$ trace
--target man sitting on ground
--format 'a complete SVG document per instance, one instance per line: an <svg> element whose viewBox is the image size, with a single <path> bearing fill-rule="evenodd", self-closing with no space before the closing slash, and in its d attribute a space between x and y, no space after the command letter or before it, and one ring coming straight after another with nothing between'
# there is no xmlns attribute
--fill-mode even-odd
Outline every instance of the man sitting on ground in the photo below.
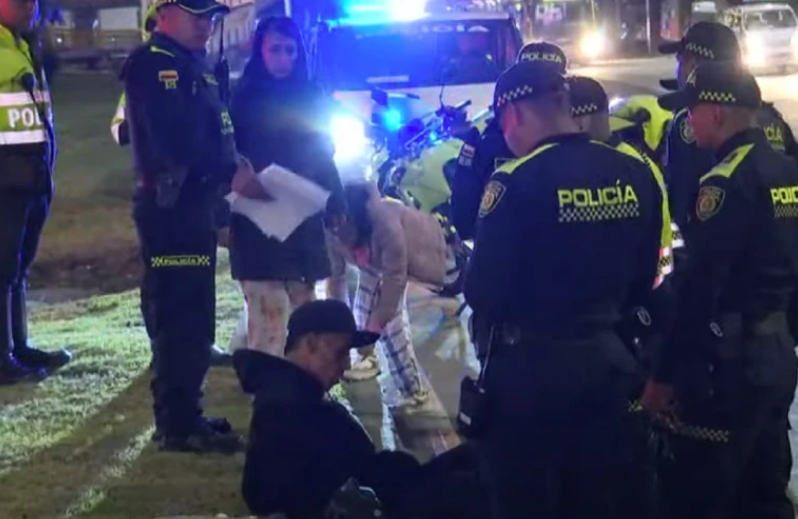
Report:
<svg viewBox="0 0 798 519"><path fill-rule="evenodd" d="M243 478L243 496L251 512L260 516L281 512L290 519L320 517L337 490L351 479L374 490L387 516L392 519L405 517L439 519L487 518L489 510L477 483L475 464L468 447L459 447L423 465L407 453L390 451L378 452L364 429L343 405L332 400L326 394L339 380L350 364L350 349L371 346L380 336L375 333L358 331L352 314L346 304L335 300L321 300L307 303L296 309L289 320L285 358L280 358L252 350L239 350L234 355L234 364L245 392L255 395L249 442Z"/></svg>

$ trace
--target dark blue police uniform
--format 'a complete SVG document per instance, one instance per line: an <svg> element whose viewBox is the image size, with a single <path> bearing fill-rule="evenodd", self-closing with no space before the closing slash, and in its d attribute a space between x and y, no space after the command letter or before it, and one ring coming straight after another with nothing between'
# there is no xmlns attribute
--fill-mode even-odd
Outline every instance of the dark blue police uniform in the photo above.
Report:
<svg viewBox="0 0 798 519"><path fill-rule="evenodd" d="M492 173L505 163L516 158L507 146L497 119L494 117L488 121L481 135L475 128L467 135L457 160L457 166L451 188L452 192L451 200L452 222L461 239L472 239L475 234L478 210L484 189ZM534 42L524 46L519 53L517 62L532 62L552 68L564 74L567 66L567 59L561 48L554 44L546 42Z"/></svg>
<svg viewBox="0 0 798 519"><path fill-rule="evenodd" d="M489 353L483 378L486 401L485 427L479 445L496 518L561 517L618 518L617 457L624 420L625 403L637 364L614 331L623 305L631 291L650 291L656 277L660 244L661 215L656 186L642 163L582 134L555 135L537 143L527 155L498 169L486 186L479 212L475 249L465 284L465 298L474 311L473 334ZM546 92L564 92L563 76L526 62L510 68L496 84L496 111Z"/></svg>
<svg viewBox="0 0 798 519"><path fill-rule="evenodd" d="M711 152L697 148L689 122L687 109L683 109L676 113L668 130L666 142L665 176L668 188L673 219L677 224L682 225L690 214L697 195L699 178L714 166L714 157ZM722 24L713 22L698 22L692 26L680 41L665 43L659 47L662 54L688 54L700 62L727 61L740 62L741 52L737 38L730 28ZM772 103L764 103L756 112L757 125L764 130L767 139L775 149L798 161L798 146L788 125ZM674 80L664 80L660 82L665 89L674 90L678 88L678 82Z"/></svg>
<svg viewBox="0 0 798 519"><path fill-rule="evenodd" d="M123 71L127 101L126 111L138 184L134 199L134 218L139 236L145 275L141 287L142 311L150 332L155 354L155 373L152 385L156 426L162 434L162 448L179 451L234 450L239 447L238 438L228 434L228 427L214 427L203 417L200 403L202 383L208 369L215 332L215 299L216 229L214 218L220 187L230 184L238 163L229 113L219 97L217 80L202 58L163 33L155 33L150 41L132 53ZM228 12L226 7L211 0L179 0L177 6L199 16Z"/></svg>
<svg viewBox="0 0 798 519"><path fill-rule="evenodd" d="M791 462L788 434L788 412L795 391L798 366L785 315L789 301L798 287L798 168L794 161L775 151L760 128L737 132L713 152L715 165L700 177L696 200L683 231L689 255L679 281L677 321L656 365L656 379L672 383L680 406L671 446L674 462L663 470L667 503L671 504L674 518L793 518L794 510L786 495ZM707 103L746 108L753 112L761 105L761 94L753 76L730 63L715 62L699 65L682 91L660 98L662 108L671 109Z"/></svg>

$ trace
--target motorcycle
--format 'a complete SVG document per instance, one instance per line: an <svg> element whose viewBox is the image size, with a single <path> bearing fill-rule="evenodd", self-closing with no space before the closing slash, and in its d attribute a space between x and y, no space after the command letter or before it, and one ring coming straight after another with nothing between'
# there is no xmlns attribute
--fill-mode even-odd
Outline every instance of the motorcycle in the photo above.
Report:
<svg viewBox="0 0 798 519"><path fill-rule="evenodd" d="M395 124L396 115L390 110L388 93L375 88L372 92L375 109L372 115L372 137L375 144L375 152L372 158L372 170L381 195L399 200L406 205L433 215L441 224L448 248L447 275L445 284L438 290L438 294L445 297L454 297L462 292L466 266L471 255L471 245L460 239L451 223L451 183L456 167L456 161L463 143L459 137L471 128L466 109L471 105L471 101L465 101L455 106L447 106L442 103L438 109L401 125ZM413 97L407 94L391 94L392 97Z"/></svg>

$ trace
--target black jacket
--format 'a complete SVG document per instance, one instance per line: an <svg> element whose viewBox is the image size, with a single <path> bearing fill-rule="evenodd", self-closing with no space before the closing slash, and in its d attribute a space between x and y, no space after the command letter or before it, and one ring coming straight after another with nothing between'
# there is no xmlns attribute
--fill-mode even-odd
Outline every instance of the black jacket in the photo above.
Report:
<svg viewBox="0 0 798 519"><path fill-rule="evenodd" d="M321 90L308 81L280 81L253 75L242 77L242 82L233 97L231 108L238 151L251 161L257 173L273 162L311 180L332 193L328 205L328 212L337 213L343 211L343 188L333 160L334 149L328 133L328 101ZM315 215L304 222L283 243L265 236L251 221L234 213L231 217L232 244L231 249L231 266L233 277L240 280L302 280L313 282L329 277L331 273L324 239L322 214Z"/></svg>
<svg viewBox="0 0 798 519"><path fill-rule="evenodd" d="M700 178L696 205L682 230L689 253L684 269L676 272L678 292L678 323L673 328L674 337L663 349L657 369L659 378L668 379L673 370L701 354L714 353L706 343L696 348L695 330L706 330L711 321L725 315L742 315L744 326L752 326L773 314L787 311L790 298L798 286L798 192L798 167L794 161L775 151L761 129L752 129L737 134L724 143L715 155L715 166ZM748 359L764 363L782 360L771 357L767 359ZM754 352L766 356L773 352Z"/></svg>
<svg viewBox="0 0 798 519"><path fill-rule="evenodd" d="M164 34L156 33L147 43L135 50L127 60L121 76L125 84L126 100L126 119L128 123L135 169L140 180L150 185L157 194L159 205L166 207L175 206L185 187L202 186L203 191L213 193L222 186L228 185L237 168L237 159L230 116L219 95L217 81L200 56L194 54Z"/></svg>
<svg viewBox="0 0 798 519"><path fill-rule="evenodd" d="M323 388L315 378L289 361L251 350L240 350L233 358L244 391L255 395L242 488L243 497L252 513L258 515L285 513L290 519L318 517L337 489L353 476L361 485L373 488L386 508L399 505L406 485L414 482L422 467L413 457L405 453L387 451L378 453L369 437L358 421L340 404L327 398Z"/></svg>

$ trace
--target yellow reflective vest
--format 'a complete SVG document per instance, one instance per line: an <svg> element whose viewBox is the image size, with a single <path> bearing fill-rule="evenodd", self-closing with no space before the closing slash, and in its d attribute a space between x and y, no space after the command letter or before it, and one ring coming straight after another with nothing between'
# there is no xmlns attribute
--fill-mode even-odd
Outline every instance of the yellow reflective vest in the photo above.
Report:
<svg viewBox="0 0 798 519"><path fill-rule="evenodd" d="M12 34L6 27L0 25L0 146L13 146L48 142L48 125L52 125L52 110L49 90L43 74L37 74L34 68L34 61L28 43Z"/></svg>

